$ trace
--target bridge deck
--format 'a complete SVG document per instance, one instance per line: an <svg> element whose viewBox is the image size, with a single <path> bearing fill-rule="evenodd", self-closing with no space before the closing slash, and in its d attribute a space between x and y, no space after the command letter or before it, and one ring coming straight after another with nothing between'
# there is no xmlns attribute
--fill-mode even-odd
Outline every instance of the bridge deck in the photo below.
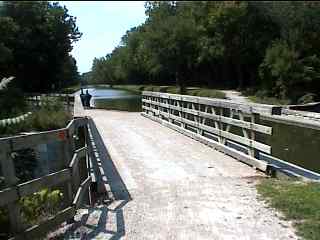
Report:
<svg viewBox="0 0 320 240"><path fill-rule="evenodd" d="M89 239L204 239L297 239L290 223L279 219L279 215L257 199L255 184L263 175L250 167L196 141L143 117L138 113L97 110L86 110L83 114L91 117L93 122L91 130L96 142L96 155L101 161L108 183L115 199L109 206L101 205L89 211L85 209L77 217L82 221L76 227L68 231L65 236L72 236L76 231L87 232Z"/></svg>

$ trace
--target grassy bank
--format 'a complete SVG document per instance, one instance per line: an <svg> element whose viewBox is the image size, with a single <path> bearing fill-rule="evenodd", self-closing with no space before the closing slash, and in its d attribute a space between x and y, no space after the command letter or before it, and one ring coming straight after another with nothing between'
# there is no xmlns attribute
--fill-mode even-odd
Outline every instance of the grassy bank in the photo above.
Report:
<svg viewBox="0 0 320 240"><path fill-rule="evenodd" d="M64 88L59 92L61 93L68 94L72 94L77 91L80 90L80 83L76 84L76 85Z"/></svg>
<svg viewBox="0 0 320 240"><path fill-rule="evenodd" d="M33 111L33 113L26 120L7 126L0 126L0 137L6 137L19 134L19 133L24 132L41 131L52 130L65 127L72 117L70 113L66 111L61 101L47 98L41 103L41 107ZM28 228L41 222L56 214L58 211L62 210L64 200L64 195L63 188L55 186L50 188L51 189L45 188L37 192L20 198L19 203L20 207L21 219L24 228ZM11 155L14 162L16 175L20 184L35 178L36 177L35 173L41 169L36 158L40 156L36 154L35 148L27 148L14 151L14 154ZM4 206L0 206L0 239L8 239L12 234L10 230L9 211L11 210ZM1 174L2 170L0 165L0 189L5 188L4 178Z"/></svg>
<svg viewBox="0 0 320 240"><path fill-rule="evenodd" d="M290 104L290 100L284 100L273 97L261 97L253 95L254 96L250 95L252 96L248 96L248 97L252 102L264 104L279 105L286 105Z"/></svg>
<svg viewBox="0 0 320 240"><path fill-rule="evenodd" d="M259 193L268 203L272 207L281 211L284 215L285 219L293 221L295 227L298 235L308 240L316 240L320 239L320 183L293 181L287 181L272 179L265 179L256 186Z"/></svg>
<svg viewBox="0 0 320 240"><path fill-rule="evenodd" d="M178 87L174 86L165 86L145 85L114 85L113 88L126 90L139 94L143 91L151 91L167 93L177 94L180 92L179 91ZM186 90L186 95L191 95L196 96L207 97L225 99L225 93L222 92L217 90L204 88L192 87L187 87Z"/></svg>
<svg viewBox="0 0 320 240"><path fill-rule="evenodd" d="M63 103L57 100L50 100L48 99L42 103L41 108L33 112L26 120L19 123L3 127L4 126L0 127L0 137L4 137L21 133L21 132L42 131L52 130L65 127L72 117L71 114L64 109Z"/></svg>
<svg viewBox="0 0 320 240"><path fill-rule="evenodd" d="M242 95L248 97L248 99L252 101L252 102L264 104L279 105L287 105L291 103L292 102L288 99L280 99L273 96L268 95L268 93L264 90L249 89L251 88L244 90L240 91Z"/></svg>

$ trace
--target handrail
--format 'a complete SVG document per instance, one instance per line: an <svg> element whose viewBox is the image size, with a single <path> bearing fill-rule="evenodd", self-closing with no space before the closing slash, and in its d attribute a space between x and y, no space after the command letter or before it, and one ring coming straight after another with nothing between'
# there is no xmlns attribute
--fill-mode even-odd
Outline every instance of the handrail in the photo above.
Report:
<svg viewBox="0 0 320 240"><path fill-rule="evenodd" d="M298 166L273 157L271 153L271 147L257 141L255 137L256 132L269 135L272 135L272 127L264 126L259 124L259 119L277 122L319 130L320 126L319 121L314 121L287 115L270 114L274 112L280 113L278 108L272 109L273 105L264 105L261 107L256 104L244 104L218 99L212 99L190 96L152 92L142 92L142 115L203 143L269 174L271 170L275 172L289 176L298 176L301 178L319 180L320 174L311 171ZM238 128L243 135L243 137L229 131L233 126ZM285 114L287 110L281 109ZM245 122L245 118L250 119ZM212 123L207 124L208 120ZM262 107L266 109L261 111ZM252 111L250 114L250 107Z"/></svg>
<svg viewBox="0 0 320 240"><path fill-rule="evenodd" d="M260 112L272 114L275 110L272 105L266 105L262 108L256 105L248 105L225 100L201 97L173 94L144 91L142 94L142 107L143 111L142 115L152 119L189 136L214 147L238 159L262 170L265 171L267 166L264 162L257 159L258 151L260 151L271 154L271 147L258 141L256 137L256 133L272 135L272 127L261 125L259 121ZM247 149L247 154L231 148L229 144L240 144L243 148ZM238 128L242 134L232 132L232 128ZM216 140L212 140L213 136Z"/></svg>

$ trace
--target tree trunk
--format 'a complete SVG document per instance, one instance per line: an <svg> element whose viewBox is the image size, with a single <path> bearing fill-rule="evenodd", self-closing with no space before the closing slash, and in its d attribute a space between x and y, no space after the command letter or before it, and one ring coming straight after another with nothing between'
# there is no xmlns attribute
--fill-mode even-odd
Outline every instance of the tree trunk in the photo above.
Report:
<svg viewBox="0 0 320 240"><path fill-rule="evenodd" d="M179 89L179 93L181 94L185 94L186 90L186 87L184 79L182 79L180 73L179 75L178 71L176 71L176 82L177 86Z"/></svg>
<svg viewBox="0 0 320 240"><path fill-rule="evenodd" d="M222 72L221 73L223 81L222 80L224 87L230 87L230 83L228 69L227 61L223 61L222 64L222 70L221 70Z"/></svg>
<svg viewBox="0 0 320 240"><path fill-rule="evenodd" d="M243 89L244 86L243 79L244 81L243 77L243 73L241 65L239 62L236 62L235 65L236 65L236 69L238 81L238 87L239 89Z"/></svg>
<svg viewBox="0 0 320 240"><path fill-rule="evenodd" d="M214 84L216 79L215 78L215 70L211 70L211 69L209 66L207 73L206 78L207 76L208 86L210 88L217 87L213 85L216 85Z"/></svg>
<svg viewBox="0 0 320 240"><path fill-rule="evenodd" d="M250 87L255 86L256 86L260 83L257 82L255 71L250 71L249 69L249 77L250 81L249 85Z"/></svg>

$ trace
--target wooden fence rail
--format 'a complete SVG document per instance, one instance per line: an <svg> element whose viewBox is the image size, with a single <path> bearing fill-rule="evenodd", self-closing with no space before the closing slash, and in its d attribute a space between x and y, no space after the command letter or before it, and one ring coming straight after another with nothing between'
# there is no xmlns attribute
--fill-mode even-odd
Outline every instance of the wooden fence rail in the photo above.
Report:
<svg viewBox="0 0 320 240"><path fill-rule="evenodd" d="M267 164L257 159L258 151L271 154L271 147L258 141L256 133L272 135L272 127L259 124L259 114L262 110L254 106L250 106L233 102L232 101L199 97L154 92L144 91L142 94L142 107L143 111L142 115L152 119L189 136L214 147L219 150L266 172ZM247 148L247 154L228 147L231 144ZM264 109L271 113L275 110L271 109Z"/></svg>
<svg viewBox="0 0 320 240"><path fill-rule="evenodd" d="M88 192L91 181L91 175L89 170L90 166L88 147L89 139L85 139L85 146L75 150L74 136L81 128L84 132L86 138L88 123L88 118L76 118L70 122L66 128L22 136L17 136L6 138L0 138L0 163L6 185L5 189L0 190L0 206L7 206L9 209L9 216L11 229L14 235L13 239L34 239L39 237L56 227L63 222L72 219L78 209L83 201L84 197L90 199ZM64 156L65 168L58 171L30 181L22 183L17 182L13 159L12 160L11 153L17 150L32 147L41 144L50 143L48 142L62 141L61 156ZM18 202L20 198L35 193L44 188L56 186L64 184L67 193L64 200L67 207L54 216L39 224L26 229L23 224L20 213L20 207Z"/></svg>

